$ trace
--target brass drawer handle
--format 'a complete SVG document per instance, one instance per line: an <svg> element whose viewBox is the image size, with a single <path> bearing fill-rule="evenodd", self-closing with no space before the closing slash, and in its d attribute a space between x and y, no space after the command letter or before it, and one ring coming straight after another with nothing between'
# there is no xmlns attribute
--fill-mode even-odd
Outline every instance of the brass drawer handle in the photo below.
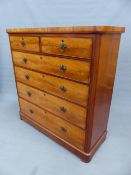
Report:
<svg viewBox="0 0 131 175"><path fill-rule="evenodd" d="M27 58L23 58L23 61L26 65L27 61Z"/></svg>
<svg viewBox="0 0 131 175"><path fill-rule="evenodd" d="M65 133L67 132L67 129L63 127L60 128L61 130L62 131Z"/></svg>
<svg viewBox="0 0 131 175"><path fill-rule="evenodd" d="M60 86L61 93L62 92L66 92L67 90L64 86Z"/></svg>
<svg viewBox="0 0 131 175"><path fill-rule="evenodd" d="M29 92L27 92L28 97L30 97L32 94Z"/></svg>
<svg viewBox="0 0 131 175"><path fill-rule="evenodd" d="M31 108L29 111L32 115L34 112Z"/></svg>
<svg viewBox="0 0 131 175"><path fill-rule="evenodd" d="M60 111L64 113L68 110L66 108L62 106L61 108L60 106Z"/></svg>
<svg viewBox="0 0 131 175"><path fill-rule="evenodd" d="M29 80L30 79L29 75L25 75L25 79Z"/></svg>
<svg viewBox="0 0 131 175"><path fill-rule="evenodd" d="M24 40L22 38L22 41L20 41L20 45L23 47L26 45Z"/></svg>
<svg viewBox="0 0 131 175"><path fill-rule="evenodd" d="M64 51L67 47L67 46L64 42L64 40L61 40L61 42L60 47L59 45L60 50Z"/></svg>
<svg viewBox="0 0 131 175"><path fill-rule="evenodd" d="M60 65L59 69L64 72L67 70L66 66L62 65Z"/></svg>

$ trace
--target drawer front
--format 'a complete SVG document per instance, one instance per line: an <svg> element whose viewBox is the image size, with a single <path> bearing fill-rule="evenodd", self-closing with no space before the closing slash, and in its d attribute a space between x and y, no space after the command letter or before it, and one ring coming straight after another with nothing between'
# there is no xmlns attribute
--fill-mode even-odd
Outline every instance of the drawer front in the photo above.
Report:
<svg viewBox="0 0 131 175"><path fill-rule="evenodd" d="M24 37L20 36L10 36L10 38L11 48L14 49L22 50L26 51L39 52L40 50L39 43L39 39L38 37L34 37L22 36Z"/></svg>
<svg viewBox="0 0 131 175"><path fill-rule="evenodd" d="M43 108L51 112L68 121L73 124L77 125L77 126L82 128L85 129L86 117L86 108L81 107L72 103L68 102L64 100L49 94L45 93L34 88L28 86L21 83L17 82L17 85L19 96L33 103L34 104L38 105L38 106Z"/></svg>
<svg viewBox="0 0 131 175"><path fill-rule="evenodd" d="M91 58L92 56L92 39L90 38L68 38L52 37L43 37L41 38L41 42L42 52L45 53L54 54L67 56L71 56L87 58Z"/></svg>
<svg viewBox="0 0 131 175"><path fill-rule="evenodd" d="M33 71L29 71L29 70L17 67L15 67L16 77L17 80L26 84L48 92L65 98L82 105L85 106L87 106L88 92L88 86L73 82L68 80L63 80L65 79L58 78L44 74L40 73L37 73Z"/></svg>
<svg viewBox="0 0 131 175"><path fill-rule="evenodd" d="M22 99L20 99L21 112L22 112L28 116L30 118L38 123L44 127L48 129L58 136L72 144L82 150L84 149L85 136L85 132L81 129L59 118L54 116L51 114L26 101Z"/></svg>
<svg viewBox="0 0 131 175"><path fill-rule="evenodd" d="M43 56L34 54L30 54L19 52L13 51L13 59L15 64L23 67L32 69L38 71L45 72L63 77L64 77L75 80L80 81L84 83L89 83L90 77L90 62L79 61L77 60L67 59L55 57L47 56Z"/></svg>

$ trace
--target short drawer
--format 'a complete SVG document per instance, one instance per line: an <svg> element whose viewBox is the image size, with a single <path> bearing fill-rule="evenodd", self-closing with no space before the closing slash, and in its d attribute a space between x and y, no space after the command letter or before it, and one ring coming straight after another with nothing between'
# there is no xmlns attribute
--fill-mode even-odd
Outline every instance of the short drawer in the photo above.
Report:
<svg viewBox="0 0 131 175"><path fill-rule="evenodd" d="M13 51L13 59L15 64L23 67L32 69L38 71L45 72L51 74L57 75L58 76L65 77L70 79L79 81L85 83L89 83L90 79L90 62L74 60L72 59L67 59L55 57L48 56L44 56L33 54L24 53L20 52Z"/></svg>
<svg viewBox="0 0 131 175"><path fill-rule="evenodd" d="M38 107L22 99L18 99L20 100L21 113L22 112L29 117L29 118L38 123L42 126L48 129L61 138L65 140L75 146L82 150L84 149L85 135L85 134L84 130L81 129L59 118L54 116L46 111L45 111Z"/></svg>
<svg viewBox="0 0 131 175"><path fill-rule="evenodd" d="M67 56L71 56L87 58L91 58L92 56L92 47L93 43L92 42L92 38L69 38L53 37L43 37L41 38L41 42L42 52L45 53L54 54Z"/></svg>
<svg viewBox="0 0 131 175"><path fill-rule="evenodd" d="M16 49L26 51L39 52L40 50L39 42L39 38L38 37L22 36L10 36L10 40L11 46L12 49Z"/></svg>
<svg viewBox="0 0 131 175"><path fill-rule="evenodd" d="M57 97L54 96L47 93L44 93L41 91L31 87L18 82L17 83L18 93L20 97L21 97L36 105L45 109L50 112L55 114L61 118L62 118L77 126L83 128L81 129L85 129L86 125L86 113L87 109L74 104Z"/></svg>
<svg viewBox="0 0 131 175"><path fill-rule="evenodd" d="M88 93L88 89L89 89L87 85L85 85L74 82L60 78L40 73L39 73L25 69L19 67L15 67L16 78L18 82L19 81L37 88L58 96L65 98L69 100L77 103L84 106L87 106Z"/></svg>

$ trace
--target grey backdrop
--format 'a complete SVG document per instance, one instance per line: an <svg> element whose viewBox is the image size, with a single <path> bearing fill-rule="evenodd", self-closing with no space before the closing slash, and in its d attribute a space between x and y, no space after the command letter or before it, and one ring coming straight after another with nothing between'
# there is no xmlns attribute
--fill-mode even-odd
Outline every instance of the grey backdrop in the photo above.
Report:
<svg viewBox="0 0 131 175"><path fill-rule="evenodd" d="M131 175L131 155L130 151L131 145L131 68L131 0L83 0L35 0L37 1L29 0L0 0L0 99L0 175L43 175L44 173L48 175L68 175L78 174L87 175L98 175L102 174L107 175ZM17 99L12 65L8 39L6 32L6 28L17 27L38 27L61 26L73 26L76 25L107 25L126 26L126 33L122 35L115 85L112 104L108 129L109 131L107 140L94 157L90 164L85 164L60 146L56 144L49 139L38 132L30 126L19 120Z"/></svg>

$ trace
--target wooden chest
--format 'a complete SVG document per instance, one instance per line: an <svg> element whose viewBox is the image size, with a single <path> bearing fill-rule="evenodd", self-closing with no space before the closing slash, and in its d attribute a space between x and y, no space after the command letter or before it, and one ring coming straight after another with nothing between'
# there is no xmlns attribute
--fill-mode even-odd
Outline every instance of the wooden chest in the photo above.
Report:
<svg viewBox="0 0 131 175"><path fill-rule="evenodd" d="M21 118L29 123L45 134L64 146L71 151L80 157L83 161L88 162L92 157L96 150L106 137L107 131L107 126L112 95L117 61L119 47L121 34L125 29L124 27L102 26L88 26L86 27L66 27L50 28L28 29L8 29L10 43L15 76L20 108L20 114Z"/></svg>

